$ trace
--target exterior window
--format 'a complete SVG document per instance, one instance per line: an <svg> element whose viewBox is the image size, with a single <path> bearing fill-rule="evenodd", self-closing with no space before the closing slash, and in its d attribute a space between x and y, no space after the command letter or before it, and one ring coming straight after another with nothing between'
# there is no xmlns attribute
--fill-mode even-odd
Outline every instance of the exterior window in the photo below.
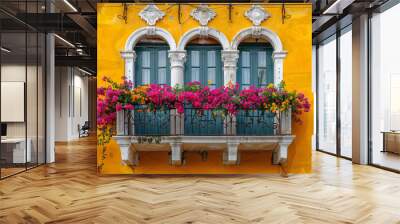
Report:
<svg viewBox="0 0 400 224"><path fill-rule="evenodd" d="M169 48L165 45L150 45L152 46L144 45L140 45L135 48L137 54L136 73L135 85L156 84L163 84L170 85L170 74L168 58L167 52Z"/></svg>
<svg viewBox="0 0 400 224"><path fill-rule="evenodd" d="M212 45L193 45L187 47L188 59L186 65L185 78L185 82L199 81L203 85L207 85L211 88L219 87L223 85L222 78L221 46Z"/></svg>
<svg viewBox="0 0 400 224"><path fill-rule="evenodd" d="M337 150L337 116L336 109L337 93L336 88L337 84L336 57L336 36L333 37L320 45L318 49L318 62L319 67L318 74L318 131L317 135L318 137L318 144L317 149L331 153L336 154Z"/></svg>
<svg viewBox="0 0 400 224"><path fill-rule="evenodd" d="M170 85L170 67L167 53L169 48L167 45L157 45L154 44L150 45L139 45L134 49L137 55L135 83L135 86L149 84L163 84ZM139 107L135 108L134 118L135 120L135 134L144 134L165 135L170 133L170 126L169 111L165 111L159 110L155 112L145 112Z"/></svg>
<svg viewBox="0 0 400 224"><path fill-rule="evenodd" d="M237 78L237 80L242 89L252 86L259 87L264 87L273 82L274 75L273 70L272 47L268 44L243 44L239 46L240 54ZM236 118L237 122L237 126L236 130L238 135L272 135L274 132L274 118L273 114L260 111L242 111L238 113Z"/></svg>
<svg viewBox="0 0 400 224"><path fill-rule="evenodd" d="M185 66L185 83L196 81L200 82L204 86L208 85L212 89L217 88L223 85L222 78L221 46L213 45L192 45L187 47L187 57L188 59ZM196 110L187 105L185 111L185 126L184 130L186 135L219 135L223 133L223 119L219 116L213 116L210 111L204 111L203 115L199 117Z"/></svg>
<svg viewBox="0 0 400 224"><path fill-rule="evenodd" d="M340 128L340 140L341 144L340 151L341 156L344 156L348 158L352 158L352 36L351 25L350 30L346 30L347 32L343 33L340 38L340 123L341 121Z"/></svg>
<svg viewBox="0 0 400 224"><path fill-rule="evenodd" d="M264 87L270 83L273 83L274 79L273 70L272 47L268 44L245 44L240 46L239 47L240 53L238 75L237 81L243 88L247 88L253 85L257 87Z"/></svg>
<svg viewBox="0 0 400 224"><path fill-rule="evenodd" d="M400 50L400 45L398 40L400 39L400 33L398 29L393 29L393 27L397 27L400 20L400 4L398 4L380 14L375 14L371 19L371 42L371 64L372 70L370 82L371 89L370 98L370 135L371 141L370 162L373 164L395 170L400 171L400 102L399 98L400 92L400 65L398 57Z"/></svg>

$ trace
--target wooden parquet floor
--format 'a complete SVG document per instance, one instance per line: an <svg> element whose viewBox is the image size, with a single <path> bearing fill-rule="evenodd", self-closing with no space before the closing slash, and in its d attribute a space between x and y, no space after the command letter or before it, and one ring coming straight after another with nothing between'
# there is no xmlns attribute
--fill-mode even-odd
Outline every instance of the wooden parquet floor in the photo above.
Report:
<svg viewBox="0 0 400 224"><path fill-rule="evenodd" d="M294 175L284 178L278 175L183 176L97 176L95 167L96 155L95 139L87 137L85 140L57 146L57 164L40 167L7 179L0 181L0 223L166 223L170 224L181 223L210 223L215 224L240 223L366 223L377 224L400 223L400 175L381 170L373 167L353 165L348 161L320 153L314 153L314 174Z"/></svg>

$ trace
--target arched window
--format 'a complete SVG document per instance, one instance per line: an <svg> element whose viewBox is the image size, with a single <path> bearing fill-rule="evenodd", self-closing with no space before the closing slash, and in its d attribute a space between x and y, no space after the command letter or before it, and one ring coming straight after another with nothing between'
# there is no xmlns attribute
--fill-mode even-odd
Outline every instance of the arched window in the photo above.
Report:
<svg viewBox="0 0 400 224"><path fill-rule="evenodd" d="M185 67L185 82L199 81L202 85L207 86L213 89L219 87L223 85L223 78L221 56L221 46L217 45L189 45L186 50L188 58Z"/></svg>
<svg viewBox="0 0 400 224"><path fill-rule="evenodd" d="M135 69L136 73L135 78L135 86L150 84L161 84L170 85L170 67L168 57L168 53L169 45L162 43L145 43L141 44L137 44L134 49L136 53L137 57L135 65ZM166 135L170 134L170 112L157 110L157 112L141 110L145 105L141 106L136 106L134 115L135 123L135 134L140 135L145 135L149 134L154 135Z"/></svg>
<svg viewBox="0 0 400 224"><path fill-rule="evenodd" d="M185 66L185 83L196 81L200 82L203 86L207 86L211 89L214 89L223 86L223 73L221 55L222 46L215 40L210 38L193 39L186 47L187 59ZM204 111L204 113L199 116L199 112L189 106L185 111L185 126L184 130L186 135L219 135L223 134L223 119L219 116L213 116L210 111Z"/></svg>
<svg viewBox="0 0 400 224"><path fill-rule="evenodd" d="M169 47L165 44L139 44L134 48L137 56L136 67L135 69L136 73L135 81L135 85L154 84L161 84L170 85L170 67L168 57L168 51Z"/></svg>
<svg viewBox="0 0 400 224"><path fill-rule="evenodd" d="M273 50L271 45L266 43L244 43L239 46L239 61L238 66L237 81L241 86L243 88L247 88L251 86L260 87L264 87L270 83L274 83L274 74L272 54Z"/></svg>
<svg viewBox="0 0 400 224"><path fill-rule="evenodd" d="M269 43L263 42L265 43L243 43L239 45L239 58L237 74L237 81L240 85L242 89L249 88L253 86L257 88L264 87L270 83L274 83L274 68L272 55L273 49ZM237 125L236 129L238 135L272 135L274 132L274 115L270 113L258 110L253 111L240 111L237 115Z"/></svg>

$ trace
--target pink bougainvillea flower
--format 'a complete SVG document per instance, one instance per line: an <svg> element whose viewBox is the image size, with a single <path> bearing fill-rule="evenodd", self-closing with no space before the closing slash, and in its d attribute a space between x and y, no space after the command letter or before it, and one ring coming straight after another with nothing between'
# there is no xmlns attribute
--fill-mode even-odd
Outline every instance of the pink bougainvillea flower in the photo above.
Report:
<svg viewBox="0 0 400 224"><path fill-rule="evenodd" d="M120 111L124 109L123 108L121 104L119 103L117 104L116 105L116 111Z"/></svg>
<svg viewBox="0 0 400 224"><path fill-rule="evenodd" d="M203 114L205 110L215 111L215 114L235 115L241 110L266 110L275 113L279 113L290 109L295 121L300 121L301 113L310 111L311 105L303 93L298 93L295 91L287 91L284 82L277 85L271 84L262 88L258 88L253 86L241 90L239 85L230 83L229 85L211 89L207 86L202 86L200 82L194 81L182 86L173 87L166 85L151 84L133 88L133 83L124 76L122 82L118 83L107 77L102 78L108 85L97 89L98 96L97 107L98 125L102 128L115 123L116 111L127 110L133 110L136 105L141 104L149 110L163 110L176 109L179 114L184 113L185 108L192 107L197 109L199 114Z"/></svg>

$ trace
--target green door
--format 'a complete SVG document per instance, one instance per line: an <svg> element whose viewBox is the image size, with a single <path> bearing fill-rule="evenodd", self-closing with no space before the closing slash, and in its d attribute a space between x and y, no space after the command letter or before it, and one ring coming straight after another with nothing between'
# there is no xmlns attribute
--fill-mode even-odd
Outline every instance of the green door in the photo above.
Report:
<svg viewBox="0 0 400 224"><path fill-rule="evenodd" d="M221 58L221 47L217 45L189 45L187 48L187 59L185 67L185 83L196 81L198 81L204 86L209 86L211 89L219 87L223 85L222 65ZM185 111L185 128L184 126L185 135L223 135L223 119L219 116L212 116L211 111L206 111L201 115L199 115L197 110L190 108L190 105L187 105Z"/></svg>
<svg viewBox="0 0 400 224"><path fill-rule="evenodd" d="M273 64L272 54L273 50L270 44L241 44L239 47L240 54L239 59L237 75L237 81L240 85L242 89L254 86L258 88L267 86L270 83L274 83ZM240 111L237 115L237 135L271 135L275 132L273 128L274 122L274 115L270 113L262 111Z"/></svg>
<svg viewBox="0 0 400 224"><path fill-rule="evenodd" d="M142 44L135 47L135 51L137 55L137 59L135 67L135 86L150 84L161 84L170 85L170 67L168 57L168 52L169 48L167 45L147 44ZM135 108L134 118L135 126L135 135L170 135L170 111L163 111L149 112L145 111L145 105Z"/></svg>

